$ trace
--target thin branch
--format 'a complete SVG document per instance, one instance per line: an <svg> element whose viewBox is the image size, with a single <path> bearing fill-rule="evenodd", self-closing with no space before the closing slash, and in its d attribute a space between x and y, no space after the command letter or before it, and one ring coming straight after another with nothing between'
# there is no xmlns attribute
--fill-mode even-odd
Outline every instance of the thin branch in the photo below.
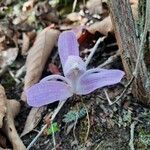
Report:
<svg viewBox="0 0 150 150"><path fill-rule="evenodd" d="M107 92L105 88L103 90L105 94L106 98L108 101L109 105L112 105L112 103Z"/></svg>
<svg viewBox="0 0 150 150"><path fill-rule="evenodd" d="M17 71L15 76L16 78L20 78L22 75L26 70L25 64L24 66L23 66Z"/></svg>
<svg viewBox="0 0 150 150"><path fill-rule="evenodd" d="M85 104L83 102L83 105L86 111L87 116L88 126L85 139L84 141L86 142L88 138L90 130L90 126L91 128L90 123L90 119L89 115L88 110Z"/></svg>
<svg viewBox="0 0 150 150"><path fill-rule="evenodd" d="M124 95L129 88L133 81L134 81L135 77L133 75L132 77L128 83L123 91L117 99L113 102L110 104L112 105L118 102Z"/></svg>
<svg viewBox="0 0 150 150"><path fill-rule="evenodd" d="M88 57L86 61L86 65L87 67L91 59L95 53L99 45L105 38L105 36L100 38L99 38L94 46L91 50L91 52Z"/></svg>
<svg viewBox="0 0 150 150"><path fill-rule="evenodd" d="M53 125L52 126L52 137L53 141L54 149L56 149L56 143L55 134L54 130ZM51 121L51 125L52 123Z"/></svg>
<svg viewBox="0 0 150 150"><path fill-rule="evenodd" d="M76 142L78 143L78 142L75 131L76 129L76 125L78 121L79 115L78 117L78 113L76 113L76 117L73 128L73 135Z"/></svg>
<svg viewBox="0 0 150 150"><path fill-rule="evenodd" d="M20 80L17 78L15 76L11 70L9 68L8 70L9 74L10 74L14 81L18 84L20 83Z"/></svg>
<svg viewBox="0 0 150 150"><path fill-rule="evenodd" d="M76 8L77 4L77 0L74 0L72 10L72 12L74 12Z"/></svg>
<svg viewBox="0 0 150 150"><path fill-rule="evenodd" d="M134 145L134 131L136 123L135 121L131 124L130 129L130 138L129 145L131 150L135 150Z"/></svg>
<svg viewBox="0 0 150 150"><path fill-rule="evenodd" d="M115 61L118 57L119 56L121 55L117 52L117 53L112 56L111 56L103 63L98 66L98 68L102 68L112 63L113 61L114 63L114 59Z"/></svg>

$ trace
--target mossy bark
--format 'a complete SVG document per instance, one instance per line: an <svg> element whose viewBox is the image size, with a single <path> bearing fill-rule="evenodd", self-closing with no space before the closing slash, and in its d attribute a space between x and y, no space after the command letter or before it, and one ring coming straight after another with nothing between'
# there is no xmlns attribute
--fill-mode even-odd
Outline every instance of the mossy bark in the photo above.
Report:
<svg viewBox="0 0 150 150"><path fill-rule="evenodd" d="M110 10L112 20L114 27L116 37L120 52L120 53L124 67L127 77L129 81L132 77L135 70L136 65L138 56L140 49L140 43L141 39L140 38L143 32L143 27L141 27L140 34L138 35L136 31L137 31L137 25L135 25L135 21L134 21L130 4L128 0L109 0ZM134 96L141 102L145 104L150 106L150 93L149 66L150 65L146 63L147 59L149 64L150 58L150 57L148 58L146 53L149 52L149 47L146 47L146 43L148 42L145 42L145 46L143 50L143 54L144 54L138 65L137 74L133 83L132 86ZM142 8L146 6L146 0L142 0L139 5L141 6L139 7L144 13L142 11L141 16L139 22L144 22L142 26L145 26L144 25L146 21L145 13L146 9ZM149 46L149 42L148 45Z"/></svg>

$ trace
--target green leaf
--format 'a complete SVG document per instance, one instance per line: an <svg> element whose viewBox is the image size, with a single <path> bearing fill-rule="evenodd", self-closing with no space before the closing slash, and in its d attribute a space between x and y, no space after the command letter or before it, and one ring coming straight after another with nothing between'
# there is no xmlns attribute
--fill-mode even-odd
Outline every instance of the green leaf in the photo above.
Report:
<svg viewBox="0 0 150 150"><path fill-rule="evenodd" d="M60 129L57 123L58 122L54 122L54 124L53 122L48 130L48 135L52 135L52 134L57 132L61 130Z"/></svg>

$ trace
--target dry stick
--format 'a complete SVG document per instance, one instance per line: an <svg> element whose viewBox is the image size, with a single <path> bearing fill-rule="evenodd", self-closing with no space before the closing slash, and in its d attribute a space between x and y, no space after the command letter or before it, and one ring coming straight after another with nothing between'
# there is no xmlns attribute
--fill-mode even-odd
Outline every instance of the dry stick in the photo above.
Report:
<svg viewBox="0 0 150 150"><path fill-rule="evenodd" d="M99 38L96 43L94 47L93 46L92 51L86 61L86 65L88 65L97 48L101 41L103 41L103 40L105 37L101 38ZM47 127L47 124L45 124L37 135L32 141L27 148L27 150L29 150L37 140L43 132ZM60 110L63 106L65 104L66 100L59 102L59 104L57 108L55 110L52 116L51 121L52 123L53 121Z"/></svg>
<svg viewBox="0 0 150 150"><path fill-rule="evenodd" d="M86 134L86 136L84 140L86 142L88 138L90 130L90 126L91 128L90 123L90 119L89 115L88 110L85 104L83 102L84 107L86 111L88 123L88 128Z"/></svg>
<svg viewBox="0 0 150 150"><path fill-rule="evenodd" d="M24 66L23 66L17 71L15 76L16 78L20 78L22 75L26 70L25 64Z"/></svg>
<svg viewBox="0 0 150 150"><path fill-rule="evenodd" d="M77 122L79 117L78 114L79 113L76 113L76 117L73 128L73 134L74 138L78 145L78 141L75 133L76 127Z"/></svg>
<svg viewBox="0 0 150 150"><path fill-rule="evenodd" d="M98 68L102 68L112 63L112 61L113 63L115 59L116 60L119 55L120 57L120 55L117 51L117 53L112 56L111 56L103 63L98 66Z"/></svg>
<svg viewBox="0 0 150 150"><path fill-rule="evenodd" d="M15 82L18 84L20 83L20 80L17 78L15 76L12 71L8 68L9 73Z"/></svg>
<svg viewBox="0 0 150 150"><path fill-rule="evenodd" d="M98 39L95 45L94 46L91 50L91 52L86 60L86 65L87 67L90 61L97 49L99 45L105 38L105 36L103 37Z"/></svg>
<svg viewBox="0 0 150 150"><path fill-rule="evenodd" d="M131 150L135 150L134 147L134 131L136 123L135 121L131 124L130 129L130 138L129 145Z"/></svg>
<svg viewBox="0 0 150 150"><path fill-rule="evenodd" d="M150 23L149 16L150 18L150 11L149 13L150 5L150 1L148 0L147 0L146 9L146 15L145 20L146 20L144 28L144 31L141 38L141 42L140 44L139 51L136 63L135 68L133 72L133 76L132 77L126 86L124 90L121 94L111 105L112 105L119 101L123 96L126 92L130 86L131 84L137 76L138 74L138 72L140 68L139 68L141 60L143 57L143 51L146 38Z"/></svg>
<svg viewBox="0 0 150 150"><path fill-rule="evenodd" d="M77 2L77 0L74 0L72 10L72 12L74 12L76 8Z"/></svg>
<svg viewBox="0 0 150 150"><path fill-rule="evenodd" d="M128 83L123 91L117 99L110 104L111 105L115 104L116 103L121 99L128 89L134 80L135 78L133 75L132 77Z"/></svg>
<svg viewBox="0 0 150 150"><path fill-rule="evenodd" d="M112 103L109 97L108 93L105 88L103 90L105 94L106 98L108 101L109 105L112 105Z"/></svg>
<svg viewBox="0 0 150 150"><path fill-rule="evenodd" d="M54 149L56 149L56 143L54 130L53 125L52 126L52 137L53 141ZM51 122L51 124L52 124L52 123Z"/></svg>

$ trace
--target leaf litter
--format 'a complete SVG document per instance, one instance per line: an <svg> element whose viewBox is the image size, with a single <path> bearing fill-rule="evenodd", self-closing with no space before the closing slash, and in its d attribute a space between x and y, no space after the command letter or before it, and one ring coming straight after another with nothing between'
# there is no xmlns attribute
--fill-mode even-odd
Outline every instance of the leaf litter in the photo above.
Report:
<svg viewBox="0 0 150 150"><path fill-rule="evenodd" d="M42 108L30 108L25 104L21 102L21 111L14 123L14 117L19 111L20 104L13 100L7 100L8 96L10 99L14 98L18 100L23 99L26 101L26 97L21 96L20 92L36 83L42 78L51 74L60 74L61 71L60 62L57 52L57 41L60 31L71 29L76 31L79 43L80 43L80 53L82 58L85 59L89 55L97 40L101 37L106 36L106 37L99 45L89 65L91 67L97 67L98 65L105 64L105 68L123 69L120 57L118 55L110 64L105 63L111 56L115 56L118 50L111 21L109 14L109 10L107 6L107 1L98 2L97 7L92 7L91 3L97 0L89 0L84 9L82 2L77 3L76 12L72 13L72 3L67 2L67 8L64 2L58 2L55 6L50 5L47 1L41 2L34 0L29 0L25 2L21 1L17 2L11 1L6 5L2 0L1 5L5 12L1 16L5 25L1 27L5 32L0 39L1 59L2 68L7 68L1 75L1 82L4 86L5 90L2 87L0 105L0 115L4 120L2 118L2 123L4 127L0 130L0 138L2 137L3 145L0 141L1 148L25 149L30 143L45 124L49 124L45 131L50 132L50 136L43 133L32 147L32 149L53 149L54 137L56 143L55 147L59 149L125 149L129 148L130 132L130 127L133 122L136 122L135 128L134 143L137 149L149 149L149 132L148 130L149 122L148 118L149 110L136 102L130 91L125 95L122 102L109 107L104 91L98 89L90 95L69 98L70 100L66 102L54 120L53 124L44 122L44 115L49 114L49 110L53 111L57 107L58 103L51 104ZM112 100L121 93L127 80L124 79L119 85L107 87L107 91L111 100ZM18 70L22 68L26 63L26 74L24 79L24 71L21 71L20 76L16 78L22 81L18 84L10 74L10 70L16 77ZM136 1L131 1L131 6L133 9L135 18L137 18L136 14L137 5L138 5ZM76 114L82 112L82 117L77 118L74 115L70 118L72 111ZM87 118L87 112L82 111L83 104L87 107L89 118L89 122ZM64 124L63 119L71 120L72 121ZM54 125L54 136L50 125ZM14 132L7 131L9 127L13 129ZM4 128L5 126L5 134L1 132ZM88 137L85 142L85 137L88 133ZM14 136L18 138L15 142ZM19 133L16 132L15 125ZM8 139L11 144L7 144ZM7 97L4 95L6 90ZM21 132L23 137L20 138ZM13 40L9 38L13 36ZM118 140L120 140L119 146L118 144ZM4 57L4 52L7 54ZM89 133L88 132L88 128L90 128ZM37 33L36 39L34 38ZM69 11L64 9L70 9ZM28 118L26 122L24 121Z"/></svg>

